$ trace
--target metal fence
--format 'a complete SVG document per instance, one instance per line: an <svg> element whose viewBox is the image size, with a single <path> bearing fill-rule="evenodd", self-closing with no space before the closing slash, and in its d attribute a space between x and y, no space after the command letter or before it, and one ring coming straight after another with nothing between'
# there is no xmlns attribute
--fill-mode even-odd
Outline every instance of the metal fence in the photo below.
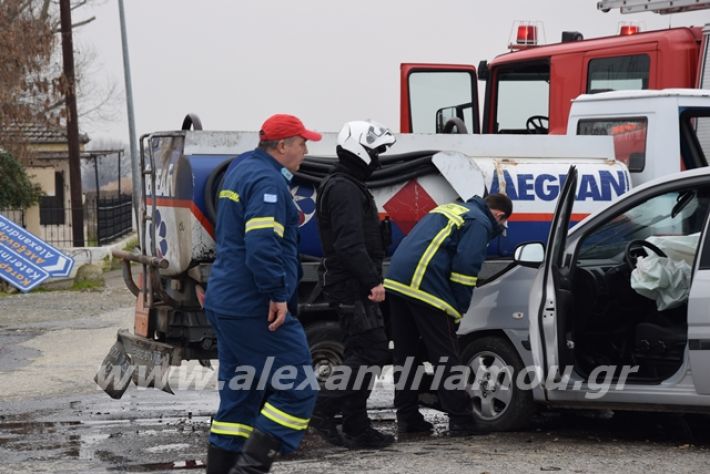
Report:
<svg viewBox="0 0 710 474"><path fill-rule="evenodd" d="M132 200L130 195L123 195L111 197L101 197L97 199L95 195L87 194L82 210L84 219L84 232L85 246L101 246L112 242L132 232ZM72 216L72 208L57 207L51 206L51 202L40 202L40 220L39 233L35 229L31 229L41 239L50 244L60 247L73 247ZM25 211L16 209L0 209L0 213L24 228L27 224Z"/></svg>
<svg viewBox="0 0 710 474"><path fill-rule="evenodd" d="M23 210L17 209L0 209L0 214L1 214L21 227L25 227L25 215Z"/></svg>
<svg viewBox="0 0 710 474"><path fill-rule="evenodd" d="M131 232L132 228L132 199L130 195L122 195L115 198L101 198L97 200L96 210L97 214L97 239L100 246L111 242Z"/></svg>

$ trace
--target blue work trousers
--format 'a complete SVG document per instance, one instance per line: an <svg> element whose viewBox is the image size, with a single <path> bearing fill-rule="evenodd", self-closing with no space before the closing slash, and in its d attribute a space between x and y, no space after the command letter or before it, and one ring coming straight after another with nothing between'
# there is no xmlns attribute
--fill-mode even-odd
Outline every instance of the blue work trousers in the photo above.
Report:
<svg viewBox="0 0 710 474"><path fill-rule="evenodd" d="M226 315L206 310L207 316L216 334L219 363L218 377L220 400L219 408L212 421L209 440L212 445L229 451L240 452L245 441L255 428L280 440L282 454L294 451L302 440L314 407L319 385L313 371L309 348L303 328L299 321L289 314L283 325L273 332L268 330L267 309L263 314L249 317Z"/></svg>

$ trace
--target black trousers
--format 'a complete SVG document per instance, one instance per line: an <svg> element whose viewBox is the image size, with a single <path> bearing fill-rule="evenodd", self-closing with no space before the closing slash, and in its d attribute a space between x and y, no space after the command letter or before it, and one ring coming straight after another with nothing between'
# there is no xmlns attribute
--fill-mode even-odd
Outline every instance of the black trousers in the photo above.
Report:
<svg viewBox="0 0 710 474"><path fill-rule="evenodd" d="M334 369L331 375L321 388L315 412L323 416L333 416L338 412L343 412L343 431L348 434L358 434L370 425L367 413L367 400L371 392L375 371L379 371L383 365L390 363L391 356L388 347L388 341L383 322L382 314L377 304L365 299L349 304L337 304L337 311L344 338L345 351L343 363Z"/></svg>
<svg viewBox="0 0 710 474"><path fill-rule="evenodd" d="M452 418L470 419L472 412L471 400L466 391L459 388L446 388L444 383L450 376L452 381L456 376L451 374L453 366L462 366L456 333L456 326L453 319L445 313L435 308L388 291L387 300L389 304L394 344L394 366L407 367L407 358L411 357L410 361L421 360L422 356L420 349L423 343L426 359L434 365L435 371L439 370L441 375L437 393L443 410ZM409 418L418 416L418 388L412 386L417 380L416 374L417 364L414 362L407 374L399 370L395 370L395 406L398 418ZM458 370L458 380L463 379ZM406 382L402 383L402 377L406 377Z"/></svg>

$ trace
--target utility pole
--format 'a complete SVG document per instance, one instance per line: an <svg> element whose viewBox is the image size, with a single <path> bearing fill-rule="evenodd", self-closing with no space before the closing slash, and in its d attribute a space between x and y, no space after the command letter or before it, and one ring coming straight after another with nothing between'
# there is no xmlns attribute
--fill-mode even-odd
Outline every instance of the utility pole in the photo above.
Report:
<svg viewBox="0 0 710 474"><path fill-rule="evenodd" d="M139 158L135 132L135 126L133 104L132 88L129 56L125 20L125 16L123 0L118 0L121 32L125 86L128 120L132 178L132 198L136 225L140 228L141 222L139 212L141 177L140 162Z"/></svg>
<svg viewBox="0 0 710 474"><path fill-rule="evenodd" d="M75 90L75 79L73 49L71 11L70 0L60 0L60 14L65 91L64 90L67 110L67 131L69 162L70 185L71 191L70 196L73 243L74 247L84 247L84 227L80 160L78 118Z"/></svg>

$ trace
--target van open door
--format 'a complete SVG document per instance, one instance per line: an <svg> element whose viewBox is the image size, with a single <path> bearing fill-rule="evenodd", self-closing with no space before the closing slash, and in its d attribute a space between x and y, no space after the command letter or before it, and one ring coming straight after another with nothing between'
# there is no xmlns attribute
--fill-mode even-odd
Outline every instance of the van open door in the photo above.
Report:
<svg viewBox="0 0 710 474"><path fill-rule="evenodd" d="M698 69L698 76L696 82L698 89L705 89L710 88L710 23L704 26L703 31L703 37L701 45L700 66Z"/></svg>
<svg viewBox="0 0 710 474"><path fill-rule="evenodd" d="M697 393L710 394L710 322L707 309L710 304L710 213L706 221L701 243L699 256L696 261L697 269L693 277L689 295L688 312L688 344L690 364Z"/></svg>
<svg viewBox="0 0 710 474"><path fill-rule="evenodd" d="M566 316L567 307L570 300L570 290L562 284L566 278L563 267L563 258L566 246L568 230L576 193L578 172L575 166L571 166L559 197L551 225L543 264L531 290L530 309L530 341L535 366L541 370L539 376L542 381L556 380L560 370L559 351L558 318Z"/></svg>
<svg viewBox="0 0 710 474"><path fill-rule="evenodd" d="M400 132L405 133L480 133L476 68L470 65L418 64L404 63L400 65L400 90L401 94L400 107Z"/></svg>

